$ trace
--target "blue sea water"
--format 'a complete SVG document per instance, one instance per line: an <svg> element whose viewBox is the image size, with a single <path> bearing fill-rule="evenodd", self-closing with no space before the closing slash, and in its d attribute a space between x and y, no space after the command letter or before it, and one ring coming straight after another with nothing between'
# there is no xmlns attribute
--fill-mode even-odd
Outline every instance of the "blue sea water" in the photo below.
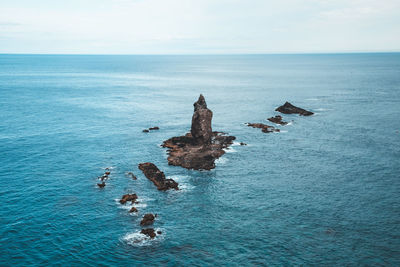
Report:
<svg viewBox="0 0 400 267"><path fill-rule="evenodd" d="M75 266L161 266L351 265L400 266L400 53L370 54L256 55L218 56L158 56L0 55L0 178L0 266L40 266L52 265ZM209 108L214 112L213 129L227 132L249 146L234 145L218 162L213 171L192 171L168 165L166 151L159 146L163 140L186 133L190 128L193 105L200 93L204 94ZM273 110L287 101L316 113L312 117L282 116L291 124L279 127L282 132L268 134L246 126L245 122L260 122L270 124L265 118L278 114ZM181 191L159 192L137 168L138 162L154 162L165 174L179 182ZM162 235L151 241L141 241L139 221L145 212L158 213L154 227L163 231ZM140 197L139 215L128 214L129 207L121 206L117 201L123 194L135 192ZM110 178L105 189L96 188L97 176L101 175L106 167L112 167ZM145 134L142 129L159 125L160 130ZM139 179L133 180L125 176L126 171L133 171Z"/></svg>

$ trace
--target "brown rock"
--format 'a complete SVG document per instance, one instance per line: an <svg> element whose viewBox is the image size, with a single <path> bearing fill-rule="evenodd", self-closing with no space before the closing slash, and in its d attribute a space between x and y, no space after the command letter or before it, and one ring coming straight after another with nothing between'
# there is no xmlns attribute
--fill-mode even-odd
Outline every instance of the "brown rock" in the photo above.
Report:
<svg viewBox="0 0 400 267"><path fill-rule="evenodd" d="M276 117L272 117L268 118L268 120L274 123L282 125L287 125L288 123L289 122L282 121L282 116L278 115L274 116Z"/></svg>
<svg viewBox="0 0 400 267"><path fill-rule="evenodd" d="M299 114L305 116L309 116L314 114L314 113L301 108L295 106L288 102L284 102L286 103L275 110L285 114Z"/></svg>
<svg viewBox="0 0 400 267"><path fill-rule="evenodd" d="M203 170L209 170L215 168L215 160L220 157L226 152L223 149L231 145L236 138L233 136L228 136L221 132L213 132L211 124L212 116L213 116L212 111L208 109L203 95L200 95L198 101L194 103L194 112L192 120L191 132L183 136L173 137L163 142L162 146L168 148L168 161L169 165L180 166L188 169Z"/></svg>
<svg viewBox="0 0 400 267"><path fill-rule="evenodd" d="M148 133L150 131L148 129L144 129L142 132Z"/></svg>
<svg viewBox="0 0 400 267"><path fill-rule="evenodd" d="M149 130L159 130L159 127L156 126L154 127L149 128Z"/></svg>
<svg viewBox="0 0 400 267"><path fill-rule="evenodd" d="M146 162L148 163L140 163L138 167L150 181L152 181L154 185L156 185L157 189L160 190L164 191L170 189L172 189L179 190L178 185L179 184L172 179L167 179L165 178L165 174L157 168L157 166L152 163Z"/></svg>
<svg viewBox="0 0 400 267"><path fill-rule="evenodd" d="M138 212L137 208L133 207L132 207L129 212L131 213L134 212Z"/></svg>
<svg viewBox="0 0 400 267"><path fill-rule="evenodd" d="M103 183L99 183L97 184L99 188L104 188L106 184L104 183L106 182L101 182Z"/></svg>
<svg viewBox="0 0 400 267"><path fill-rule="evenodd" d="M141 232L143 234L150 237L152 240L155 236L156 238L155 230L152 228L148 228L146 229L142 229Z"/></svg>
<svg viewBox="0 0 400 267"><path fill-rule="evenodd" d="M125 194L125 196L124 194L119 202L122 204L124 204L129 201L132 201L133 204L137 199L139 197L135 194Z"/></svg>
<svg viewBox="0 0 400 267"><path fill-rule="evenodd" d="M141 226L144 226L153 224L156 217L157 216L150 213L143 215L143 218L140 223Z"/></svg>
<svg viewBox="0 0 400 267"><path fill-rule="evenodd" d="M259 128L263 131L261 132L267 133L276 132L280 132L280 130L275 128L275 127L260 123L248 123L246 124L250 127L257 128Z"/></svg>

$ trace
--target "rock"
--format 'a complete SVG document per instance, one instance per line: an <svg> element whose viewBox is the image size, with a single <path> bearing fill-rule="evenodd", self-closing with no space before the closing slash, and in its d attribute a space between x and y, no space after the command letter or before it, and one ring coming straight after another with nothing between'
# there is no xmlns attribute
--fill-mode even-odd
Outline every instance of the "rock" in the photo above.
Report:
<svg viewBox="0 0 400 267"><path fill-rule="evenodd" d="M289 122L282 121L282 116L278 115L274 116L276 117L272 117L268 118L268 120L274 123L282 125L287 125L288 123Z"/></svg>
<svg viewBox="0 0 400 267"><path fill-rule="evenodd" d="M169 165L180 166L188 169L203 170L209 170L215 168L215 160L220 157L226 152L223 149L231 145L236 138L233 136L228 136L224 133L220 132L213 132L211 123L213 114L212 111L207 108L207 105L203 95L200 95L198 101L194 103L194 113L192 119L191 131L183 136L173 137L163 142L162 146L168 149L168 161Z"/></svg>
<svg viewBox="0 0 400 267"><path fill-rule="evenodd" d="M314 114L314 113L301 108L295 106L288 102L285 102L285 104L277 108L275 111L278 111L285 114L299 114L305 116L309 116Z"/></svg>
<svg viewBox="0 0 400 267"><path fill-rule="evenodd" d="M159 235L163 233L161 231L157 231L158 236Z"/></svg>
<svg viewBox="0 0 400 267"><path fill-rule="evenodd" d="M137 208L133 207L129 210L130 213L134 212L138 212Z"/></svg>
<svg viewBox="0 0 400 267"><path fill-rule="evenodd" d="M241 147L242 146L246 146L247 144L243 142L240 142Z"/></svg>
<svg viewBox="0 0 400 267"><path fill-rule="evenodd" d="M148 133L150 131L148 129L144 129L142 132Z"/></svg>
<svg viewBox="0 0 400 267"><path fill-rule="evenodd" d="M276 132L280 132L280 130L276 128L275 127L260 123L247 123L247 126L255 128L259 128L263 131L261 132L267 133Z"/></svg>
<svg viewBox="0 0 400 267"><path fill-rule="evenodd" d="M141 230L141 234L143 234L150 237L152 240L155 236L156 238L155 230L152 228L146 228L148 229L143 229Z"/></svg>
<svg viewBox="0 0 400 267"><path fill-rule="evenodd" d="M149 225L153 224L155 219L157 215L154 215L150 213L143 215L143 218L140 223L141 226Z"/></svg>
<svg viewBox="0 0 400 267"><path fill-rule="evenodd" d="M149 130L159 130L159 127L156 126L154 127L149 128Z"/></svg>
<svg viewBox="0 0 400 267"><path fill-rule="evenodd" d="M126 202L131 201L133 203L135 203L138 197L136 194L125 194L125 196L124 194L119 202L122 204L125 204Z"/></svg>
<svg viewBox="0 0 400 267"><path fill-rule="evenodd" d="M179 184L172 179L166 179L165 174L157 168L157 166L152 163L146 162L148 163L140 163L138 167L150 181L152 181L154 185L156 185L157 189L163 191L170 189L172 189L179 190L178 185Z"/></svg>
<svg viewBox="0 0 400 267"><path fill-rule="evenodd" d="M106 171L104 175L106 176L110 175L110 171Z"/></svg>
<svg viewBox="0 0 400 267"><path fill-rule="evenodd" d="M103 183L99 183L97 184L99 188L104 188L106 184L104 183L106 182L101 182Z"/></svg>
<svg viewBox="0 0 400 267"><path fill-rule="evenodd" d="M132 172L128 172L127 171L126 176L131 177L133 180L137 180L137 178Z"/></svg>

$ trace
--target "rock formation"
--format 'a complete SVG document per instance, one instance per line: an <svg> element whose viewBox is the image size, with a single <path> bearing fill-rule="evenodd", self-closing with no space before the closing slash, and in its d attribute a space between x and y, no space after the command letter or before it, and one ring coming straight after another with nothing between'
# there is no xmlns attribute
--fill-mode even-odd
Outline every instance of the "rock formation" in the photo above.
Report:
<svg viewBox="0 0 400 267"><path fill-rule="evenodd" d="M150 181L152 181L154 185L156 185L157 189L160 190L164 191L170 189L172 189L179 190L178 185L179 184L172 179L167 179L165 178L165 174L157 168L157 166L152 163L147 162L149 163L140 163L138 167Z"/></svg>
<svg viewBox="0 0 400 267"><path fill-rule="evenodd" d="M192 119L191 131L183 136L173 137L163 142L162 146L168 148L168 162L170 165L179 166L189 169L202 170L209 170L215 168L215 160L220 157L226 152L223 149L231 145L236 138L233 136L228 136L221 132L212 132L212 111L207 108L207 105L203 95L200 95L198 101L194 103L194 112Z"/></svg>
<svg viewBox="0 0 400 267"><path fill-rule="evenodd" d="M154 229L152 228L145 228L147 229L142 229L140 233L145 235L151 238L152 239L156 237L156 234Z"/></svg>
<svg viewBox="0 0 400 267"><path fill-rule="evenodd" d="M154 215L150 213L143 215L143 218L140 223L141 226L144 226L153 224L155 219L157 215Z"/></svg>
<svg viewBox="0 0 400 267"><path fill-rule="evenodd" d="M309 116L314 114L314 113L301 108L295 106L288 102L285 102L285 104L277 108L275 111L278 111L285 114L299 114L305 116Z"/></svg>
<svg viewBox="0 0 400 267"><path fill-rule="evenodd" d="M282 125L287 125L288 123L289 122L282 121L282 116L278 115L274 116L276 117L272 117L268 118L268 120L274 123Z"/></svg>
<svg viewBox="0 0 400 267"><path fill-rule="evenodd" d="M259 128L263 131L261 132L267 133L276 132L280 132L280 130L276 128L275 127L260 123L247 123L246 125L250 127L257 128Z"/></svg>
<svg viewBox="0 0 400 267"><path fill-rule="evenodd" d="M125 204L126 202L131 201L133 205L135 203L138 197L136 194L125 194L125 196L124 194L119 202L122 204Z"/></svg>

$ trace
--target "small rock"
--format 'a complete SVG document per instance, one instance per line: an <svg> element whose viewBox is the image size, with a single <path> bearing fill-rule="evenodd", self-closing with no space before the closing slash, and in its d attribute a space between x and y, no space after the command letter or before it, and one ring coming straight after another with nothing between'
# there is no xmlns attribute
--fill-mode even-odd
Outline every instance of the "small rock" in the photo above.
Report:
<svg viewBox="0 0 400 267"><path fill-rule="evenodd" d="M150 131L148 129L144 129L142 132L148 133Z"/></svg>
<svg viewBox="0 0 400 267"><path fill-rule="evenodd" d="M122 204L124 204L129 201L132 201L133 204L137 199L139 197L135 194L125 194L125 196L124 194L119 202Z"/></svg>
<svg viewBox="0 0 400 267"><path fill-rule="evenodd" d="M157 231L158 236L159 235L163 233L161 231Z"/></svg>
<svg viewBox="0 0 400 267"><path fill-rule="evenodd" d="M146 228L148 229L143 229L142 228L141 233L148 236L152 239L155 237L156 237L155 230L152 228Z"/></svg>
<svg viewBox="0 0 400 267"><path fill-rule="evenodd" d="M282 116L278 115L274 116L276 117L272 117L268 118L268 120L274 123L282 125L287 125L288 123L289 122L282 121Z"/></svg>
<svg viewBox="0 0 400 267"><path fill-rule="evenodd" d="M301 108L295 106L288 102L285 102L285 104L277 108L275 111L278 111L285 114L299 114L305 116L309 116L314 114L314 113Z"/></svg>
<svg viewBox="0 0 400 267"><path fill-rule="evenodd" d="M97 184L99 188L104 188L106 184L104 183L106 182L101 182L103 183L99 183Z"/></svg>
<svg viewBox="0 0 400 267"><path fill-rule="evenodd" d="M247 126L255 128L259 128L263 131L261 132L267 133L276 132L280 132L280 130L272 126L260 123L247 123Z"/></svg>
<svg viewBox="0 0 400 267"><path fill-rule="evenodd" d="M161 171L159 170L155 164L147 162L148 163L140 163L138 167L150 181L154 182L153 183L157 188L159 190L166 191L164 190L172 189L179 190L178 185L179 184L172 179L166 179L165 174Z"/></svg>
<svg viewBox="0 0 400 267"><path fill-rule="evenodd" d="M155 219L156 215L154 215L150 213L144 215L142 221L141 219L140 225L145 226L145 225L149 225L153 224L153 223Z"/></svg>
<svg viewBox="0 0 400 267"><path fill-rule="evenodd" d="M131 177L133 180L137 180L137 178L132 172L128 172L127 171L126 176Z"/></svg>
<svg viewBox="0 0 400 267"><path fill-rule="evenodd" d="M149 128L149 130L159 130L160 128L156 126L154 127Z"/></svg>
<svg viewBox="0 0 400 267"><path fill-rule="evenodd" d="M243 142L240 142L241 147L242 146L246 146L247 144Z"/></svg>
<svg viewBox="0 0 400 267"><path fill-rule="evenodd" d="M134 212L138 212L137 208L133 207L132 207L129 212L131 213Z"/></svg>

